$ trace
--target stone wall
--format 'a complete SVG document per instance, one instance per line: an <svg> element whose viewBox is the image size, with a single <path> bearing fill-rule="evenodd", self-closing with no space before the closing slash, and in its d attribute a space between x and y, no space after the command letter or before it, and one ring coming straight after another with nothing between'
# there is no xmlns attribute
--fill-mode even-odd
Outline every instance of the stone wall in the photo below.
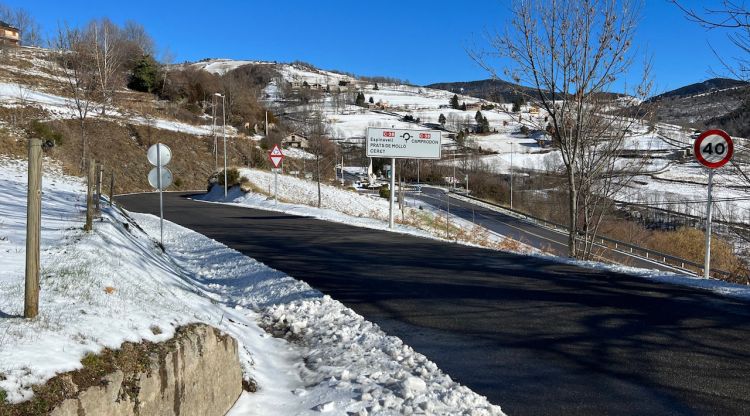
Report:
<svg viewBox="0 0 750 416"><path fill-rule="evenodd" d="M164 343L152 344L147 357L150 362L139 371L116 370L94 385L78 390L70 377L72 387L75 393L57 406L50 414L56 416L93 416L97 415L120 416L201 416L224 415L232 406L242 391L242 373L238 356L238 346L235 340L206 325L192 325L178 331L173 339Z"/></svg>

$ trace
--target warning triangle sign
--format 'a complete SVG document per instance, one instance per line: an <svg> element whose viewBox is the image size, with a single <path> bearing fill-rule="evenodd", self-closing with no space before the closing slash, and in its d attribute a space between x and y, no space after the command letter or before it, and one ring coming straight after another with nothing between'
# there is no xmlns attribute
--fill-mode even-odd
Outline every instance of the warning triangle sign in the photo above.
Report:
<svg viewBox="0 0 750 416"><path fill-rule="evenodd" d="M279 168L283 160L284 156L281 150L278 145L274 145L274 146L269 155L269 158L275 168Z"/></svg>

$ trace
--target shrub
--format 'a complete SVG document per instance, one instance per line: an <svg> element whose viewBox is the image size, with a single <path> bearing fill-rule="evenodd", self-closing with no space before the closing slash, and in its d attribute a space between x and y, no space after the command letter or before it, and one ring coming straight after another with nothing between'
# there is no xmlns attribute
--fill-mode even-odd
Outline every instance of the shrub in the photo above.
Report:
<svg viewBox="0 0 750 416"><path fill-rule="evenodd" d="M35 120L30 122L27 128L28 134L33 138L38 138L43 140L47 147L62 145L63 141L63 134L54 129L50 125Z"/></svg>
<svg viewBox="0 0 750 416"><path fill-rule="evenodd" d="M226 170L227 185L230 187L238 185L241 183L241 176L239 170L236 168L230 168ZM217 183L222 186L224 186L224 179L225 175L223 170L218 173Z"/></svg>
<svg viewBox="0 0 750 416"><path fill-rule="evenodd" d="M381 198L390 199L390 191L389 186L384 184L379 189L379 195Z"/></svg>
<svg viewBox="0 0 750 416"><path fill-rule="evenodd" d="M1 387L0 390L0 403L1 403L5 402L7 397L7 393Z"/></svg>

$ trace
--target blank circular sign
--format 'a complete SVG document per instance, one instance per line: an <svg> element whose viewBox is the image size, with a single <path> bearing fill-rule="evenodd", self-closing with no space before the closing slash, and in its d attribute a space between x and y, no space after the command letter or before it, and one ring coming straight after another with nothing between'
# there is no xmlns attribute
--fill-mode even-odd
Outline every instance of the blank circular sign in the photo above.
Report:
<svg viewBox="0 0 750 416"><path fill-rule="evenodd" d="M168 164L171 160L172 154L171 149L167 145L159 143L151 146L147 152L147 157L150 163L154 166L164 166ZM157 159L157 147L158 149L158 154L161 164Z"/></svg>
<svg viewBox="0 0 750 416"><path fill-rule="evenodd" d="M148 181L150 185L154 188L158 190L163 190L172 184L173 178L172 172L168 168L164 167L161 168L161 189L159 189L158 184L158 168L154 167L156 168L152 168L148 175Z"/></svg>

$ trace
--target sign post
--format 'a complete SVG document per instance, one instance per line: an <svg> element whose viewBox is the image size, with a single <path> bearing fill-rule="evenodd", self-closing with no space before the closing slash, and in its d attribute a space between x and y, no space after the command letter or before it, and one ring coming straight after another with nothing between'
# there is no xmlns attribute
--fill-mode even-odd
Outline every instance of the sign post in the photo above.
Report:
<svg viewBox="0 0 750 416"><path fill-rule="evenodd" d="M707 201L705 247L704 270L703 275L705 279L710 277L710 257L712 218L712 191L714 170L723 166L733 157L733 142L730 136L724 130L709 130L702 133L696 140L694 144L694 153L698 162L709 169L708 184L708 194Z"/></svg>
<svg viewBox="0 0 750 416"><path fill-rule="evenodd" d="M436 130L423 130L382 128L368 127L366 135L366 157L391 158L390 184L389 228L394 228L394 214L396 159L441 159L441 132Z"/></svg>
<svg viewBox="0 0 750 416"><path fill-rule="evenodd" d="M273 148L269 154L269 158L272 163L274 167L273 171L274 173L274 202L277 203L278 187L278 173L279 169L283 162L284 157L285 157L277 143Z"/></svg>
<svg viewBox="0 0 750 416"><path fill-rule="evenodd" d="M147 152L147 157L150 163L155 167L149 172L148 177L149 184L154 188L158 190L159 194L160 226L160 243L163 248L163 195L161 191L171 185L173 178L171 171L165 167L171 160L172 154L171 150L168 146L158 143L149 148Z"/></svg>

